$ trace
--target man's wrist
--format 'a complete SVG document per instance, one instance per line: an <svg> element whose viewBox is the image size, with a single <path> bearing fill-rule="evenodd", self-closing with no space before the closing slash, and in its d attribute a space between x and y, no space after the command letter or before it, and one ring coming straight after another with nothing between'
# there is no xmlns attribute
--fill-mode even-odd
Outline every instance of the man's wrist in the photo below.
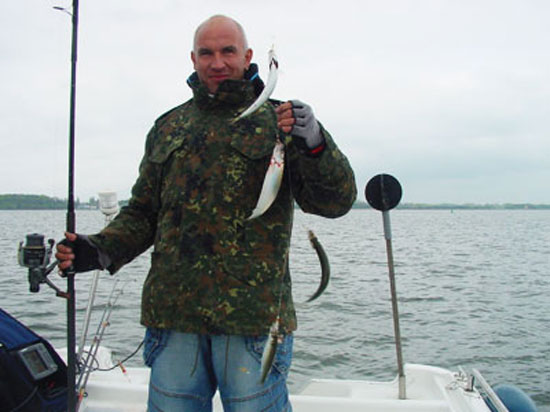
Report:
<svg viewBox="0 0 550 412"><path fill-rule="evenodd" d="M296 136L292 136L292 140L299 152L300 153L310 157L317 157L321 155L324 151L326 147L326 141L323 135L317 145L313 147L308 147L306 140L300 137Z"/></svg>

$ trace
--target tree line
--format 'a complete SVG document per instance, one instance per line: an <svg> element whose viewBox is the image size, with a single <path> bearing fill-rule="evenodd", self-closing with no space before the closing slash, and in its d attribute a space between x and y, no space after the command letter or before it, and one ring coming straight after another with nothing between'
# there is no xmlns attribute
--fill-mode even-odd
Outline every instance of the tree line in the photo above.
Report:
<svg viewBox="0 0 550 412"><path fill-rule="evenodd" d="M5 210L44 210L67 209L67 200L54 197L50 197L43 195L21 194L4 194L0 196L0 209ZM80 202L75 201L75 208Z"/></svg>
<svg viewBox="0 0 550 412"><path fill-rule="evenodd" d="M0 210L62 210L67 208L67 200L43 195L23 194L0 194ZM544 204L531 204L527 203L515 204L444 204L403 203L397 206L397 209L412 210L497 210L501 209L512 210L525 210L550 209L550 205ZM91 197L88 202L82 202L77 198L75 201L75 208L97 209L99 205L98 199ZM354 205L354 208L364 208L369 209L370 207L367 203L359 201ZM119 202L120 206L127 204L127 200Z"/></svg>

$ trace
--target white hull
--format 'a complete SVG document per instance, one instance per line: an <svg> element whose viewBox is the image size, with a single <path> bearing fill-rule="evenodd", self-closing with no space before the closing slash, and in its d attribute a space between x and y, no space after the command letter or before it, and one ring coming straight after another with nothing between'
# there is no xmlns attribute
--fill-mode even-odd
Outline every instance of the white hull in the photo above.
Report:
<svg viewBox="0 0 550 412"><path fill-rule="evenodd" d="M405 368L407 396L405 400L398 399L398 380L382 382L355 380L342 380L314 379L299 393L290 395L294 412L417 412L486 412L490 411L477 390L468 391L465 377L460 374L436 367L408 364ZM145 412L146 408L149 374L149 368L127 368L125 374L118 368L108 372L95 372L91 374L86 390L86 396L81 403L80 412ZM214 400L214 412L224 412L217 393Z"/></svg>

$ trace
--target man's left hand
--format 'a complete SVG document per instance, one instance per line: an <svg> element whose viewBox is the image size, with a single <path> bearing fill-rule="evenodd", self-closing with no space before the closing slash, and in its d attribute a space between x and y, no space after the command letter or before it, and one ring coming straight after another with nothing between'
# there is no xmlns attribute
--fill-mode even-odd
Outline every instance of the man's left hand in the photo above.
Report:
<svg viewBox="0 0 550 412"><path fill-rule="evenodd" d="M323 143L323 138L321 134L319 125L310 106L298 100L294 100L284 103L276 108L278 126L284 133L289 133L294 137L303 138L308 148L312 149Z"/></svg>
<svg viewBox="0 0 550 412"><path fill-rule="evenodd" d="M292 102L288 101L276 107L275 111L277 115L277 126L285 133L290 133L295 123L295 120L292 108Z"/></svg>

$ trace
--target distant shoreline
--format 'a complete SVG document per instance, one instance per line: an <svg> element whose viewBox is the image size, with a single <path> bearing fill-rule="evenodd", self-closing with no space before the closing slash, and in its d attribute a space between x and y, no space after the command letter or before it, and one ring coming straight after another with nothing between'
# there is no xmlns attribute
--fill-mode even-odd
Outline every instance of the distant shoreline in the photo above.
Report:
<svg viewBox="0 0 550 412"><path fill-rule="evenodd" d="M43 195L19 194L0 194L0 210L65 210L67 206L67 200ZM459 204L443 203L439 204L411 203L402 203L395 209L408 210L550 210L550 204L513 203L497 204ZM92 198L87 202L75 201L75 208L78 210L94 210L98 209L98 199ZM353 207L355 209L371 209L367 203L363 202L356 202ZM120 206L126 205L128 201L124 200L119 202Z"/></svg>
<svg viewBox="0 0 550 412"><path fill-rule="evenodd" d="M550 210L550 204L535 204L525 203L515 204L511 203L499 204L453 204L447 203L435 204L413 203L402 203L396 207L396 209L407 210ZM366 204L359 204L359 203L353 206L356 209L372 209Z"/></svg>

